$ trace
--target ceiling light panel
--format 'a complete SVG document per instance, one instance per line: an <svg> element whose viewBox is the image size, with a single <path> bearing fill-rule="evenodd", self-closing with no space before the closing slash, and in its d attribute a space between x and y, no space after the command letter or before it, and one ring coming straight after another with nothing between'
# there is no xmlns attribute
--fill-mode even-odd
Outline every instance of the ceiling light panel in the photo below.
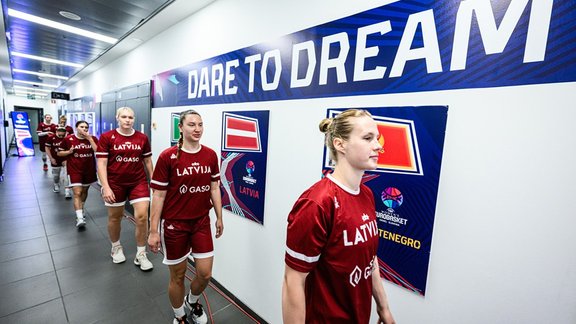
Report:
<svg viewBox="0 0 576 324"><path fill-rule="evenodd" d="M69 66L78 68L82 68L83 66L84 65L64 61L47 58L21 53L16 52L12 52L11 55L14 56L26 58L45 62L56 64Z"/></svg>
<svg viewBox="0 0 576 324"><path fill-rule="evenodd" d="M58 88L59 86L60 85L52 84L48 84L40 82L36 82L21 80L13 80L14 83L19 84L27 84L35 86L38 86L46 88Z"/></svg>
<svg viewBox="0 0 576 324"><path fill-rule="evenodd" d="M39 72L29 71L18 69L13 69L14 74L18 73L29 74L38 76L46 78L50 78L57 79L66 80L69 78L59 75L54 75L46 73Z"/></svg>
<svg viewBox="0 0 576 324"><path fill-rule="evenodd" d="M99 34L83 29L75 27L40 17L32 15L16 10L9 8L8 13L9 16L21 19L38 24L49 27L64 31L78 35L112 44L116 43L118 39L104 35Z"/></svg>

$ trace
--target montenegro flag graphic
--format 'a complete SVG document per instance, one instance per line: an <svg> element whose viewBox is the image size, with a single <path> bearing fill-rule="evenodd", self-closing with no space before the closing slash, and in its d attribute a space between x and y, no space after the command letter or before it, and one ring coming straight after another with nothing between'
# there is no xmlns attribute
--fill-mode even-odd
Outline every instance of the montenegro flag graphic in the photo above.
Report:
<svg viewBox="0 0 576 324"><path fill-rule="evenodd" d="M382 117L374 116L380 135L379 141L383 148L379 154L377 171L385 171L403 173L422 174L421 162L419 157L416 137L412 121L406 120L385 119Z"/></svg>

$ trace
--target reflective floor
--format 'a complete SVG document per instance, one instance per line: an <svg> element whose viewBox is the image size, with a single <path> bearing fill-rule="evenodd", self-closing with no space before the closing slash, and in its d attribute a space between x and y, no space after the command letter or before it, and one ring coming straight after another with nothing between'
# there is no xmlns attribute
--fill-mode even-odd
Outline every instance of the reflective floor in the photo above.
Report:
<svg viewBox="0 0 576 324"><path fill-rule="evenodd" d="M71 200L64 200L64 192L56 193L52 191L52 173L42 171L42 160L38 155L34 157L9 157L4 167L4 181L0 183L0 323L172 323L173 313L167 296L168 268L162 264L162 255L147 254L155 267L151 272L143 272L132 263L135 253L134 225L128 213L123 221L121 239L127 261L121 264L113 264L110 257L110 243L108 239L106 210L96 188L90 188L86 208L87 225L83 231L75 228L75 216ZM249 310L239 306L233 296L229 296L212 283L206 290L201 302L209 313L209 323L258 323L263 321ZM193 269L190 264L187 278L191 278Z"/></svg>

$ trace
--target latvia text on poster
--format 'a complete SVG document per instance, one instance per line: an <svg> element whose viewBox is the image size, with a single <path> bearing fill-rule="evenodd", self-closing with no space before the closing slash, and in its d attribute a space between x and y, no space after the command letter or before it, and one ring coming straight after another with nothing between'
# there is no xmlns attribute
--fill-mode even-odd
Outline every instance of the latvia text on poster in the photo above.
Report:
<svg viewBox="0 0 576 324"><path fill-rule="evenodd" d="M264 221L265 188L266 178L268 130L269 111L242 111L240 112L223 112L221 163L221 188L223 196L222 201L223 208L233 213L263 225Z"/></svg>

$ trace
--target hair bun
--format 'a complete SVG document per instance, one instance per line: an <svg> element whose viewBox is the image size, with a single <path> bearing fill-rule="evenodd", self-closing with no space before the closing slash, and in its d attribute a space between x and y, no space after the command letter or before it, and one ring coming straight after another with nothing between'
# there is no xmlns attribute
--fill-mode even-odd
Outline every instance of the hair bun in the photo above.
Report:
<svg viewBox="0 0 576 324"><path fill-rule="evenodd" d="M332 124L333 120L333 118L326 118L322 120L321 121L319 124L319 128L322 133L327 133L329 129Z"/></svg>

